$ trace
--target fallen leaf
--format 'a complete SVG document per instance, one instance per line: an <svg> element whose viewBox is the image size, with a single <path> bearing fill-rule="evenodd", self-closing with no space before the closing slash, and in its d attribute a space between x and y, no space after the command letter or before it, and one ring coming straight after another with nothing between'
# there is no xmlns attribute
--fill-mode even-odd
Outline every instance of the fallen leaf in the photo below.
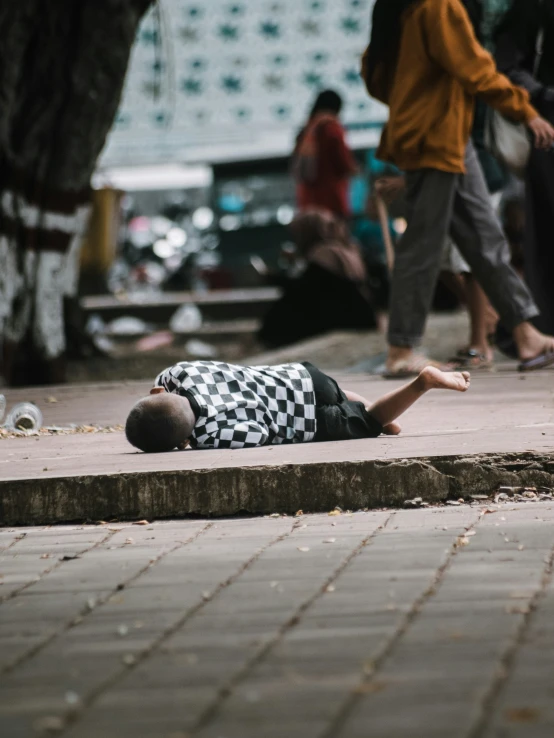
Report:
<svg viewBox="0 0 554 738"><path fill-rule="evenodd" d="M309 552L310 550L310 548L308 547L298 547L298 549L297 550L301 552Z"/></svg>
<svg viewBox="0 0 554 738"><path fill-rule="evenodd" d="M536 708L526 707L509 708L505 712L507 719L512 722L528 723L537 721L540 716L540 712Z"/></svg>
<svg viewBox="0 0 554 738"><path fill-rule="evenodd" d="M506 607L506 614L529 614L530 610L529 606L525 605L510 605Z"/></svg>
<svg viewBox="0 0 554 738"><path fill-rule="evenodd" d="M383 682L372 681L367 683L363 683L359 685L354 689L354 693L359 694L372 694L377 693L385 689L387 685Z"/></svg>
<svg viewBox="0 0 554 738"><path fill-rule="evenodd" d="M304 515L303 510L299 509L295 514L295 517L299 517Z"/></svg>
<svg viewBox="0 0 554 738"><path fill-rule="evenodd" d="M341 514L341 512L337 510L333 510L328 513L329 516L340 516Z"/></svg>
<svg viewBox="0 0 554 738"><path fill-rule="evenodd" d="M142 519L144 520L137 521L132 524L134 525L141 526L145 526L150 524L148 520Z"/></svg>
<svg viewBox="0 0 554 738"><path fill-rule="evenodd" d="M46 402L51 404L56 403L58 402L57 398L53 396L50 396L46 398Z"/></svg>

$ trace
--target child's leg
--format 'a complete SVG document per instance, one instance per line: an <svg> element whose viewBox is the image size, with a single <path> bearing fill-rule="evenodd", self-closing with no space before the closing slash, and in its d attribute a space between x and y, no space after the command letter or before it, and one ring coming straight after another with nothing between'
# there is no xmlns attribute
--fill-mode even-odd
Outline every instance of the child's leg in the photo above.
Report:
<svg viewBox="0 0 554 738"><path fill-rule="evenodd" d="M468 372L454 373L445 373L433 367L426 367L415 380L401 388L393 391L380 399L366 410L385 428L390 425L402 414L407 410L430 389L446 389L464 392L470 387L470 376Z"/></svg>

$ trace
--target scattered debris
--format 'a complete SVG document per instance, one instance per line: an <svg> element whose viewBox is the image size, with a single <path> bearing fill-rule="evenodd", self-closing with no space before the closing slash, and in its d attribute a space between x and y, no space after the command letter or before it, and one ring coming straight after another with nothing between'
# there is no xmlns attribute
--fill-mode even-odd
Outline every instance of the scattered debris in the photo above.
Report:
<svg viewBox="0 0 554 738"><path fill-rule="evenodd" d="M516 708L510 708L505 711L506 718L511 722L524 723L536 722L540 717L540 712L538 709L530 707L518 707Z"/></svg>
<svg viewBox="0 0 554 738"><path fill-rule="evenodd" d="M40 733L51 734L51 735L56 734L62 731L64 727L64 722L62 718L57 716L44 716L34 721L33 726L34 730Z"/></svg>
<svg viewBox="0 0 554 738"><path fill-rule="evenodd" d="M107 325L107 333L115 336L133 336L140 335L151 332L152 326L141 319L134 316L129 315L119 317L113 320Z"/></svg>
<svg viewBox="0 0 554 738"><path fill-rule="evenodd" d="M298 547L298 549L297 550L301 552L309 552L310 550L310 548L308 547Z"/></svg>
<svg viewBox="0 0 554 738"><path fill-rule="evenodd" d="M140 520L133 523L133 525L142 526L146 526L150 524L148 520L144 519L142 520Z"/></svg>
<svg viewBox="0 0 554 738"><path fill-rule="evenodd" d="M175 333L191 333L199 330L203 321L201 312L196 305L189 303L180 306L171 317L169 323L170 330Z"/></svg>
<svg viewBox="0 0 554 738"><path fill-rule="evenodd" d="M124 665L128 666L132 666L137 663L136 662L136 657L132 654L126 654L122 657L122 661Z"/></svg>
<svg viewBox="0 0 554 738"><path fill-rule="evenodd" d="M34 403L28 402L23 402L15 405L7 417L3 428L9 432L14 430L21 431L25 433L31 433L37 431L42 427L43 419L41 411Z"/></svg>
<svg viewBox="0 0 554 738"><path fill-rule="evenodd" d="M303 510L300 509L295 513L295 517L299 517L304 515L304 514Z"/></svg>
<svg viewBox="0 0 554 738"><path fill-rule="evenodd" d="M123 637L127 636L129 632L129 628L126 624L122 624L118 626L117 632L119 636Z"/></svg>
<svg viewBox="0 0 554 738"><path fill-rule="evenodd" d="M330 544L336 542L336 538L329 538L327 539L326 539L322 542Z"/></svg>
<svg viewBox="0 0 554 738"><path fill-rule="evenodd" d="M527 605L509 605L505 607L506 614L528 614L530 611L530 607Z"/></svg>
<svg viewBox="0 0 554 738"><path fill-rule="evenodd" d="M60 561L68 561L77 559L81 558L81 556L77 554L71 555L73 554L67 554L69 555L65 555L60 558Z"/></svg>
<svg viewBox="0 0 554 738"><path fill-rule="evenodd" d="M27 431L14 428L0 427L0 440L18 438L26 438L31 435L39 437L43 436L64 435L69 435L85 433L113 433L123 431L124 429L123 425L108 426L86 425L71 425L67 426L50 426L42 427L37 430Z"/></svg>
<svg viewBox="0 0 554 738"><path fill-rule="evenodd" d="M217 357L218 353L217 347L213 345L198 339L189 339L186 343L184 348L187 354L196 358L213 359Z"/></svg>
<svg viewBox="0 0 554 738"><path fill-rule="evenodd" d="M420 497L415 497L417 498L409 499L404 501L404 506L420 507L423 503L423 499Z"/></svg>
<svg viewBox="0 0 554 738"><path fill-rule="evenodd" d="M65 693L65 701L68 705L73 706L74 706L80 703L80 697L75 691L69 690Z"/></svg>

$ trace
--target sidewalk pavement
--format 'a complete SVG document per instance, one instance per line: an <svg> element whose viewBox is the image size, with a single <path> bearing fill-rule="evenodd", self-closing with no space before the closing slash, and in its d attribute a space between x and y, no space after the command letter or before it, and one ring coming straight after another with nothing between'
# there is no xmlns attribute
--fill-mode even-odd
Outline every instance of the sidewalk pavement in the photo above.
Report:
<svg viewBox="0 0 554 738"><path fill-rule="evenodd" d="M148 392L149 382L7 391L9 404L24 398L36 401L44 411L45 425L88 424L83 433L0 440L0 522L7 525L142 518L155 519L188 515L230 515L239 513L320 512L339 507L354 510L400 504L419 495L430 502L474 494L488 494L500 484L554 487L554 461L552 454L554 431L554 371L526 375L503 371L474 375L469 393L431 392L404 416L402 436L350 442L269 447L238 451L188 451L154 455L140 454L127 444L122 431L96 432L94 426L121 426L134 401ZM396 383L360 375L338 376L340 384L372 399L390 390Z"/></svg>
<svg viewBox="0 0 554 738"><path fill-rule="evenodd" d="M554 507L551 503L483 505L287 518L214 521L203 520L138 524L0 530L0 734L5 738L58 735L67 738L418 738L550 738L554 733L554 587L552 573L554 550Z"/></svg>

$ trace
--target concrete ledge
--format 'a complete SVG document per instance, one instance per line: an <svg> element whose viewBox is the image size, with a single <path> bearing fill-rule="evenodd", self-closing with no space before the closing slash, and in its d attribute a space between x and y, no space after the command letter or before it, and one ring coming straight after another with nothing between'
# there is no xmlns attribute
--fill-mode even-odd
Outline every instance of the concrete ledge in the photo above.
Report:
<svg viewBox="0 0 554 738"><path fill-rule="evenodd" d="M276 512L292 514L301 509L305 512L326 512L338 505L344 509L376 508L402 505L405 500L418 496L431 503L473 494L489 494L500 485L554 487L554 460L548 455L525 453L521 454L495 454L460 457L455 456L413 459L323 462L274 466L233 467L182 471L161 471L0 481L0 524L5 526L22 525L40 525L72 521L89 521L145 518L149 520L189 516L227 516L239 513L266 514Z"/></svg>

